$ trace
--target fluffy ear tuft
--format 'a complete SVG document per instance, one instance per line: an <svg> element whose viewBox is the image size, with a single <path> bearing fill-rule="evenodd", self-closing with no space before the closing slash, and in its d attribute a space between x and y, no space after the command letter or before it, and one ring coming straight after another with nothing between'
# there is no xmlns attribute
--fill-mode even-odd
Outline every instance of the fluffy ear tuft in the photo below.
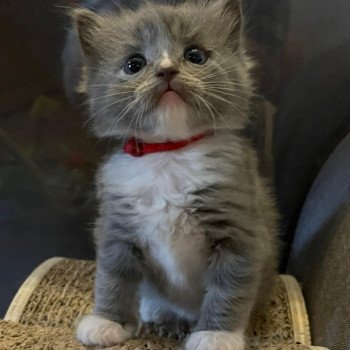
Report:
<svg viewBox="0 0 350 350"><path fill-rule="evenodd" d="M231 31L232 36L238 38L241 36L243 24L242 8L241 4L241 0L217 0L214 2L209 2L209 4L215 7L215 11L222 14L224 20L228 23L226 23L229 27Z"/></svg>
<svg viewBox="0 0 350 350"><path fill-rule="evenodd" d="M86 56L92 59L98 58L98 49L97 51L98 41L97 34L101 28L99 17L98 15L91 11L86 9L76 9L71 12L72 16L75 29L76 28L83 51Z"/></svg>
<svg viewBox="0 0 350 350"><path fill-rule="evenodd" d="M230 16L232 16L233 26L232 30L241 34L241 32L243 25L242 7L241 0L224 0L224 11Z"/></svg>
<svg viewBox="0 0 350 350"><path fill-rule="evenodd" d="M224 5L223 5L226 10L233 13L241 14L241 0L223 0Z"/></svg>

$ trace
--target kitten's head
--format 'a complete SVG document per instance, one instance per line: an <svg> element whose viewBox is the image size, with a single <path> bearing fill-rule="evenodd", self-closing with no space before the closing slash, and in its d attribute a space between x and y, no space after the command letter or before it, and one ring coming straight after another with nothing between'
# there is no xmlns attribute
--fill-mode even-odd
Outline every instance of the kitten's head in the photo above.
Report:
<svg viewBox="0 0 350 350"><path fill-rule="evenodd" d="M241 32L242 22L239 0L219 0L205 1L190 1L176 5L161 5L150 2L146 2L135 10L125 9L116 14L98 14L82 9L74 11L75 22L84 54L84 69L82 90L88 94L91 118L96 136L109 136L116 137L135 136L146 140L183 139L208 130L237 129L245 125L252 90L249 74L250 62L245 53L243 36Z"/></svg>

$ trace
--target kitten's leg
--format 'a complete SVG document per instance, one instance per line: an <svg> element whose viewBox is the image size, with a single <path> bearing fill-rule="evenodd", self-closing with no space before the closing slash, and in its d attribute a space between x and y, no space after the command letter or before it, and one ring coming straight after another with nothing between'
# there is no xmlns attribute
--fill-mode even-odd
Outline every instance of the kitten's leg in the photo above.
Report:
<svg viewBox="0 0 350 350"><path fill-rule="evenodd" d="M137 290L141 277L141 267L139 255L132 245L122 242L106 242L99 248L97 262L97 266L95 288L95 306L93 314L82 319L77 328L77 337L84 345L103 346L112 346L125 341L133 337L136 329L137 321Z"/></svg>
<svg viewBox="0 0 350 350"><path fill-rule="evenodd" d="M245 341L244 334L250 317L251 311L256 301L257 287L258 283L257 276L256 260L251 256L251 252L245 247L243 241L239 247L234 241L228 238L217 244L210 258L210 264L207 271L206 289L207 291L202 304L200 318L194 330L185 343L185 350L241 350L245 349Z"/></svg>
<svg viewBox="0 0 350 350"><path fill-rule="evenodd" d="M143 283L141 290L142 296L140 306L140 319L141 323L139 329L139 335L145 335L154 333L161 337L176 338L174 339L183 340L190 331L192 323L183 313L179 313L176 307L170 304L160 296L151 288Z"/></svg>

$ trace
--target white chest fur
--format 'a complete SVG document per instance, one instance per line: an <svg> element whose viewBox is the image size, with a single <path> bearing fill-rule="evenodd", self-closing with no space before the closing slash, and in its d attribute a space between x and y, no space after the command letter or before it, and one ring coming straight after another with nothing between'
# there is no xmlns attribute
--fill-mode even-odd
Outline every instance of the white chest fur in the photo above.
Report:
<svg viewBox="0 0 350 350"><path fill-rule="evenodd" d="M200 150L193 149L192 151L182 152L172 152L150 155L140 158L134 158L127 155L116 155L107 162L101 172L101 178L104 190L123 198L134 207L137 214L136 219L139 240L147 247L154 262L162 268L168 280L174 288L184 291L188 290L192 285L201 286L200 279L206 266L208 249L205 237L198 223L188 210L188 204L193 200L192 193L196 190L217 181L216 175L212 172L205 171L206 162L201 163Z"/></svg>

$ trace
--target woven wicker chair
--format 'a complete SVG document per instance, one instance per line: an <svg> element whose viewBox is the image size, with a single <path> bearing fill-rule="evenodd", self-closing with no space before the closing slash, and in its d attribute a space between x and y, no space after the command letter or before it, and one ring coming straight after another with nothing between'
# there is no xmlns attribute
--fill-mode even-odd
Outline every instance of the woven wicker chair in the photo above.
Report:
<svg viewBox="0 0 350 350"><path fill-rule="evenodd" d="M53 258L42 263L27 279L17 293L9 308L4 321L0 321L0 349L43 349L47 350L62 349L85 349L74 338L74 327L76 320L83 315L91 311L93 298L93 284L95 265L92 261ZM250 350L268 349L293 350L322 349L311 346L308 319L302 294L298 284L292 276L280 275L270 299L258 314L253 315L247 335L250 345ZM121 345L112 348L116 350L170 350L177 349L179 345L175 340L165 339L154 336L133 340Z"/></svg>

